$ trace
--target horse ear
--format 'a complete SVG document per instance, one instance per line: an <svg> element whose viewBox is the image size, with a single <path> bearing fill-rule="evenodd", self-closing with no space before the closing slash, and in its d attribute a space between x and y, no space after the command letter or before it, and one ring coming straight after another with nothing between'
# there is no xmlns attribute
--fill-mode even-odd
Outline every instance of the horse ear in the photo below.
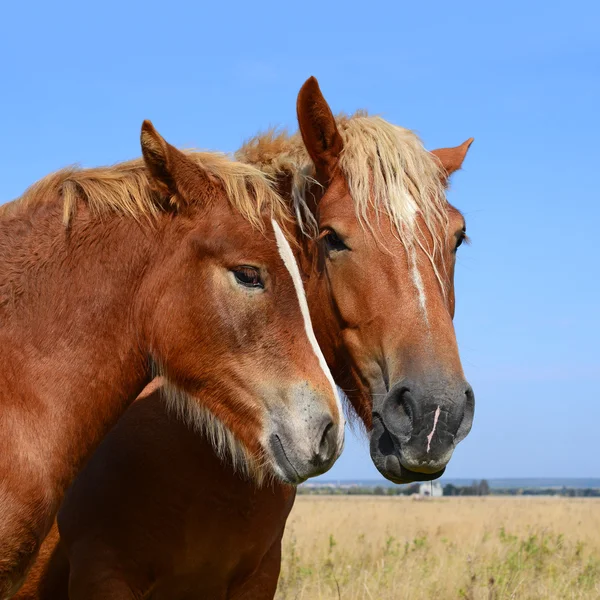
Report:
<svg viewBox="0 0 600 600"><path fill-rule="evenodd" d="M177 194L177 188L171 172L170 150L170 146L155 129L151 121L145 120L142 125L140 138L143 158L146 166L152 177L153 182L160 192L165 194L173 196Z"/></svg>
<svg viewBox="0 0 600 600"><path fill-rule="evenodd" d="M326 182L330 181L337 166L340 154L343 148L343 141L337 127L335 119L329 106L322 94L316 78L310 77L304 84L300 90L297 101L297 114L301 135L307 150L316 167L318 178Z"/></svg>
<svg viewBox="0 0 600 600"><path fill-rule="evenodd" d="M438 160L445 173L444 179L447 181L454 172L460 169L470 147L474 140L474 138L470 138L462 144L456 147L437 149L430 151Z"/></svg>
<svg viewBox="0 0 600 600"><path fill-rule="evenodd" d="M164 140L149 120L145 120L142 125L141 134L141 147L145 164L150 173L154 185L158 192L164 195L170 204L180 209L187 205L192 198L197 199L201 185L208 182L208 176L199 165L192 161L182 152Z"/></svg>

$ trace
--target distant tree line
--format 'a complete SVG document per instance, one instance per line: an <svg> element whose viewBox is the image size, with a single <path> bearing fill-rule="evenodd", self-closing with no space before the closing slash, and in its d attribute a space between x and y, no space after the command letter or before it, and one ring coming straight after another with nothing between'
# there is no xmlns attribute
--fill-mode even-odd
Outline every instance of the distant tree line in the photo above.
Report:
<svg viewBox="0 0 600 600"><path fill-rule="evenodd" d="M408 496L419 494L422 483L414 483L409 485L389 486L375 485L377 486L336 485L332 484L312 486L301 486L297 489L299 494L322 495L365 495L388 496L398 496L403 495ZM487 480L482 480L478 482L475 480L471 486L462 486L460 487L449 484L443 487L443 496L481 496L490 494L490 488Z"/></svg>
<svg viewBox="0 0 600 600"><path fill-rule="evenodd" d="M517 496L521 495L526 496L553 496L576 497L600 497L600 489L596 488L571 488L563 487L561 488L502 488L494 489L492 493L495 495L502 495Z"/></svg>
<svg viewBox="0 0 600 600"><path fill-rule="evenodd" d="M419 484L407 486L357 486L339 485L327 484L329 485L309 486L298 486L298 494L303 495L367 495L388 496L409 495L414 494L419 492Z"/></svg>
<svg viewBox="0 0 600 600"><path fill-rule="evenodd" d="M490 488L487 480L484 479L479 482L475 481L469 486L456 486L452 484L446 484L443 488L443 496L485 496L490 495Z"/></svg>
<svg viewBox="0 0 600 600"><path fill-rule="evenodd" d="M491 489L487 480L483 479L466 486L459 486L449 483L443 486L443 496L486 496L490 495L513 496L531 496L536 495L574 497L600 497L600 488L539 488L535 487L527 488L497 488ZM362 486L342 484L337 485L333 484L305 486L299 486L298 494L323 495L348 495L409 496L415 494L419 494L421 486L420 482L408 485L392 486L377 485L373 486Z"/></svg>

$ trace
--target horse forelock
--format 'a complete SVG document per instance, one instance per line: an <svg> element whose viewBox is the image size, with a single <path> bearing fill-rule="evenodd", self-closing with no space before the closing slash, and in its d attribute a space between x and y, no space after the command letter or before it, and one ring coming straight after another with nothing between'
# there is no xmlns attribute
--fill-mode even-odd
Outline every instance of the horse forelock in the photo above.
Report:
<svg viewBox="0 0 600 600"><path fill-rule="evenodd" d="M314 166L309 156L299 133L290 135L286 130L271 129L247 140L235 154L236 160L254 165L274 180L282 179L289 179L292 208L297 223L303 233L309 237L316 238L318 234L318 229L316 221L307 203L307 194L311 185L316 184Z"/></svg>
<svg viewBox="0 0 600 600"><path fill-rule="evenodd" d="M395 234L407 250L409 259L416 269L415 245L421 248L430 261L442 291L446 293L447 273L440 271L438 264L445 265L438 258L442 251L448 226L448 205L445 194L444 180L439 163L423 146L419 138L411 131L392 124L377 116L366 116L361 114L344 120L340 125L340 132L344 140L344 149L340 158L340 168L346 179L350 194L355 204L358 219L362 226L376 235L379 215L388 216ZM423 243L418 216L420 216L431 239L431 245ZM375 215L376 223L368 219L371 214Z"/></svg>
<svg viewBox="0 0 600 600"><path fill-rule="evenodd" d="M151 179L142 159L138 158L107 167L89 168L69 167L48 175L35 183L19 198L0 207L0 218L19 214L37 206L53 202L59 197L62 202L64 224L68 226L75 215L78 201L84 201L93 215L100 216L110 213L116 213L140 220L144 218L153 219L166 210L169 202L159 195L152 186ZM185 151L188 158L196 162L204 171L221 185L230 205L261 232L265 229L265 215L284 224L290 220L289 208L275 191L269 174L251 165L235 161L222 153Z"/></svg>
<svg viewBox="0 0 600 600"><path fill-rule="evenodd" d="M439 271L438 257L445 243L445 234L448 226L447 203L441 168L438 161L426 150L417 135L409 130L392 124L377 116L370 116L362 110L351 116L337 115L336 121L345 145L338 165L347 183L360 225L377 237L380 216L387 216L391 222L396 237L401 240L411 258L414 254L411 249L416 245L423 250L429 259L442 289L445 294L447 274ZM291 199L295 216L303 233L312 237L318 236L318 227L307 200L311 186L316 183L314 166L305 148L299 133L290 135L285 131L272 129L249 140L236 153L237 159L254 165L272 177L288 176L291 182ZM432 241L430 249L421 240L417 215L420 215Z"/></svg>

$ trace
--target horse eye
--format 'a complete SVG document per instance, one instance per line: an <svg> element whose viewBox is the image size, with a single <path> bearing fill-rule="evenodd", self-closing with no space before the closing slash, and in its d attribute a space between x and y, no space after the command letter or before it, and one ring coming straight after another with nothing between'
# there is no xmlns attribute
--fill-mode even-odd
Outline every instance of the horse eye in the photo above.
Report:
<svg viewBox="0 0 600 600"><path fill-rule="evenodd" d="M237 282L241 285L250 288L264 288L264 284L260 276L259 270L253 267L247 266L240 266L233 270L233 272Z"/></svg>
<svg viewBox="0 0 600 600"><path fill-rule="evenodd" d="M348 248L345 244L340 238L334 231L331 230L323 237L327 251L330 252L348 250Z"/></svg>
<svg viewBox="0 0 600 600"><path fill-rule="evenodd" d="M466 232L462 230L457 239L454 252L455 251L456 252L458 248L462 245L466 238Z"/></svg>

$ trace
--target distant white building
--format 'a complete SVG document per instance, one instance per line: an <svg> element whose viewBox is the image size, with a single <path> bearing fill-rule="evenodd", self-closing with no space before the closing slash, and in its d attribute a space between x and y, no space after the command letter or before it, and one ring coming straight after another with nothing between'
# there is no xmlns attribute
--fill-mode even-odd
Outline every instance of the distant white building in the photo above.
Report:
<svg viewBox="0 0 600 600"><path fill-rule="evenodd" d="M422 482L419 487L419 495L423 497L439 497L443 496L443 488L439 482Z"/></svg>

